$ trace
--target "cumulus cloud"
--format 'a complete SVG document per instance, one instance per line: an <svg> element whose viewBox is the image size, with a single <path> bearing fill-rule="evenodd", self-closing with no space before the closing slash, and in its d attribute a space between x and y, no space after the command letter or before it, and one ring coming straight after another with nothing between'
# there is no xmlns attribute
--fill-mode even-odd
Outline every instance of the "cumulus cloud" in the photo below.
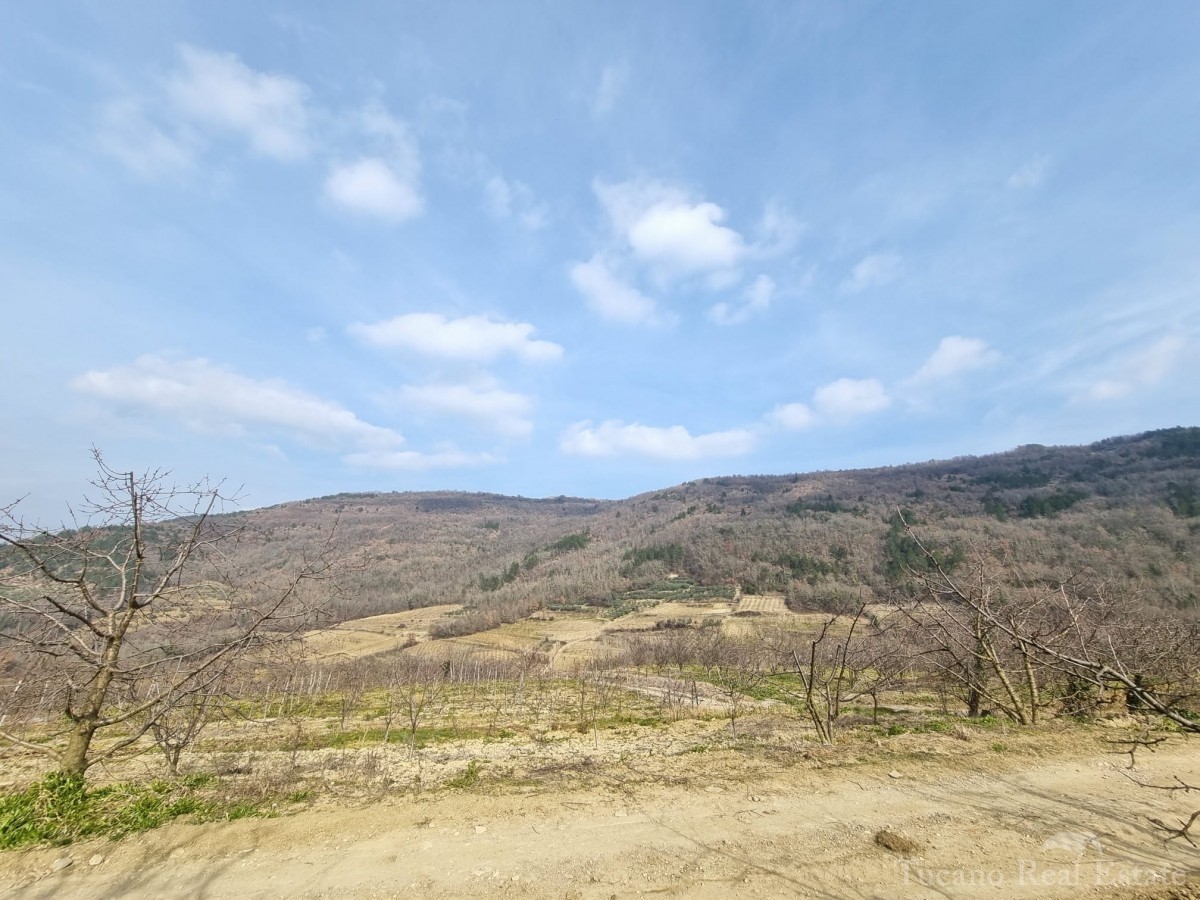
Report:
<svg viewBox="0 0 1200 900"><path fill-rule="evenodd" d="M813 395L813 406L822 416L835 421L843 421L884 410L890 406L891 400L881 383L875 379L856 379L842 378L817 388Z"/></svg>
<svg viewBox="0 0 1200 900"><path fill-rule="evenodd" d="M170 417L194 430L210 433L243 433L255 429L278 430L310 443L343 446L347 445L366 450L393 450L405 442L397 431L367 423L341 405L312 395L277 379L253 379L203 358L171 359L155 355L143 355L131 365L85 372L70 383L74 390L108 402L119 410Z"/></svg>
<svg viewBox="0 0 1200 900"><path fill-rule="evenodd" d="M264 73L250 68L232 53L218 53L185 45L180 48L181 70L170 77L166 85L169 98L175 109L198 125L244 137L255 153L284 161L302 158L310 151L307 104L308 90L304 84L289 77Z"/></svg>
<svg viewBox="0 0 1200 900"><path fill-rule="evenodd" d="M684 273L730 268L740 260L744 253L744 243L738 233L720 224L725 218L724 210L712 202L663 201L647 209L628 231L628 239L636 258Z"/></svg>
<svg viewBox="0 0 1200 900"><path fill-rule="evenodd" d="M402 172L383 159L371 157L334 165L324 185L326 197L345 210L371 217L397 222L411 218L423 212L423 202L417 187L415 174Z"/></svg>
<svg viewBox="0 0 1200 900"><path fill-rule="evenodd" d="M562 434L559 448L568 455L597 457L620 456L639 456L655 460L676 461L739 456L751 452L756 444L756 435L748 430L736 429L692 436L684 426L658 427L624 423L618 420L608 420L595 427L589 420L573 424Z"/></svg>
<svg viewBox="0 0 1200 900"><path fill-rule="evenodd" d="M923 384L948 378L994 365L1000 358L1000 353L988 347L986 342L980 339L960 336L949 336L943 338L934 352L907 381L911 384Z"/></svg>
<svg viewBox="0 0 1200 900"><path fill-rule="evenodd" d="M374 450L349 454L344 458L348 464L362 468L385 470L412 471L426 471L434 469L474 467L499 463L500 459L488 453L471 453L450 448L429 453L406 451Z"/></svg>
<svg viewBox="0 0 1200 900"><path fill-rule="evenodd" d="M465 418L476 422L508 438L526 438L532 433L533 424L528 417L533 407L533 400L527 395L504 390L494 378L485 377L471 383L446 384L405 385L396 392L395 400L402 408L414 410L435 416L451 416Z"/></svg>
<svg viewBox="0 0 1200 900"><path fill-rule="evenodd" d="M549 341L532 339L535 327L529 323L496 322L485 316L477 315L451 319L436 313L410 313L372 324L355 323L348 328L351 334L371 346L386 349L410 350L429 356L452 360L486 363L510 353L525 362L545 362L560 359L563 353L561 345Z"/></svg>
<svg viewBox="0 0 1200 900"><path fill-rule="evenodd" d="M732 268L746 255L746 244L739 233L721 224L727 215L717 204L699 199L680 189L652 181L630 181L616 184L596 183L594 189L611 220L614 230L639 262L655 268L663 275L683 276Z"/></svg>
<svg viewBox="0 0 1200 900"><path fill-rule="evenodd" d="M871 254L855 265L846 279L838 287L843 293L855 294L890 283L898 277L902 268L902 260L899 255L890 253Z"/></svg>
<svg viewBox="0 0 1200 900"><path fill-rule="evenodd" d="M783 429L791 431L803 430L812 427L818 423L818 419L811 407L803 403L789 403L776 406L767 416L767 420L770 424Z"/></svg>
<svg viewBox="0 0 1200 900"><path fill-rule="evenodd" d="M587 262L573 265L569 273L572 283L583 296L590 307L602 317L619 323L659 325L670 324L673 320L672 316L661 314L654 300L619 279L612 271L604 258L598 254Z"/></svg>
<svg viewBox="0 0 1200 900"><path fill-rule="evenodd" d="M709 317L715 324L728 326L743 323L755 315L763 313L769 308L776 291L775 281L766 275L759 275L754 282L743 291L741 304L733 306L725 302L720 302L710 307Z"/></svg>

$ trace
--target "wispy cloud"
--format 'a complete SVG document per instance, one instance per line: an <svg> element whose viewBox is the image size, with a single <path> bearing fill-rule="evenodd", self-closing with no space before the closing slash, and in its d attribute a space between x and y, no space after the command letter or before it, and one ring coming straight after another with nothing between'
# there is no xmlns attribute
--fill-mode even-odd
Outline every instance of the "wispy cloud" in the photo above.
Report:
<svg viewBox="0 0 1200 900"><path fill-rule="evenodd" d="M759 275L754 282L745 288L742 294L742 301L737 307L725 302L715 303L709 310L709 318L718 325L726 326L744 323L755 315L765 312L770 306L776 291L775 281L766 275Z"/></svg>
<svg viewBox="0 0 1200 900"><path fill-rule="evenodd" d="M868 255L855 265L839 286L840 291L847 294L855 294L891 283L899 277L902 269L902 258L893 252Z"/></svg>
<svg viewBox="0 0 1200 900"><path fill-rule="evenodd" d="M941 380L992 366L1000 360L1000 353L989 347L982 339L959 336L947 336L942 339L933 353L906 382L912 385L919 385Z"/></svg>
<svg viewBox="0 0 1200 900"><path fill-rule="evenodd" d="M1160 384L1170 374L1188 343L1182 334L1172 333L1161 338L1150 345L1127 354L1110 363L1105 374L1094 379L1075 399L1104 403L1125 398Z"/></svg>
<svg viewBox="0 0 1200 900"><path fill-rule="evenodd" d="M591 106L592 115L597 118L601 118L611 112L629 82L630 69L627 63L620 62L607 65L603 69L593 96Z"/></svg>
<svg viewBox="0 0 1200 900"><path fill-rule="evenodd" d="M757 443L757 436L750 430L738 429L694 435L682 426L659 427L625 423L619 420L609 420L595 426L589 421L576 422L566 430L560 439L560 449L567 455L594 457L635 456L664 461L677 461L740 456L752 452Z"/></svg>
<svg viewBox="0 0 1200 900"><path fill-rule="evenodd" d="M359 468L379 470L391 470L417 472L439 469L466 468L497 464L504 460L489 453L473 453L449 448L432 452L374 450L350 454L344 458L348 464Z"/></svg>
<svg viewBox="0 0 1200 900"><path fill-rule="evenodd" d="M195 165L196 141L185 132L171 132L153 121L140 101L131 96L107 102L101 110L97 139L99 147L141 178L155 179L188 171Z"/></svg>
<svg viewBox="0 0 1200 900"><path fill-rule="evenodd" d="M401 433L363 421L350 410L276 379L253 379L203 358L175 359L145 354L130 365L89 371L71 381L73 390L107 402L117 411L166 417L198 432L243 434L253 430L279 431L308 443L375 450L392 450L405 443Z"/></svg>
<svg viewBox="0 0 1200 900"><path fill-rule="evenodd" d="M438 383L402 386L392 398L400 408L433 415L465 418L480 424L486 428L508 438L526 438L533 432L533 422L528 418L533 408L533 399L521 393L504 390L496 379L486 376L469 383Z"/></svg>
<svg viewBox="0 0 1200 900"><path fill-rule="evenodd" d="M349 327L349 333L369 345L383 349L407 350L442 359L486 363L508 354L527 362L545 362L559 360L563 354L562 345L532 338L535 327L529 323L497 322L481 314L452 319L437 313L410 313L372 324L355 323Z"/></svg>
<svg viewBox="0 0 1200 900"><path fill-rule="evenodd" d="M584 297L590 308L607 320L627 324L642 324L660 326L673 324L676 319L673 315L660 312L656 301L618 278L602 255L597 255L585 263L576 263L570 268L569 275L574 286Z"/></svg>
<svg viewBox="0 0 1200 900"><path fill-rule="evenodd" d="M875 379L856 379L842 378L815 389L813 396L813 405L820 414L832 420L843 421L869 414L883 411L891 405L891 399L881 383Z"/></svg>
<svg viewBox="0 0 1200 900"><path fill-rule="evenodd" d="M1046 178L1049 166L1049 159L1044 156L1040 156L1023 165L1012 173L1007 180L1006 184L1011 189L1018 190L1029 189L1039 186Z"/></svg>
<svg viewBox="0 0 1200 900"><path fill-rule="evenodd" d="M263 73L250 68L232 53L219 53L185 45L180 48L181 69L169 78L166 85L169 98L175 109L200 126L244 138L256 154L283 160L299 159L307 155L312 145L308 132L307 88L303 83L286 76Z"/></svg>
<svg viewBox="0 0 1200 900"><path fill-rule="evenodd" d="M500 221L511 221L530 231L535 231L544 227L549 219L549 213L545 205L539 202L528 185L518 180L511 180L499 175L491 175L484 184L484 206L489 215Z"/></svg>
<svg viewBox="0 0 1200 900"><path fill-rule="evenodd" d="M803 403L794 402L776 406L766 417L768 423L783 430L794 431L803 430L814 426L820 421L810 406Z"/></svg>

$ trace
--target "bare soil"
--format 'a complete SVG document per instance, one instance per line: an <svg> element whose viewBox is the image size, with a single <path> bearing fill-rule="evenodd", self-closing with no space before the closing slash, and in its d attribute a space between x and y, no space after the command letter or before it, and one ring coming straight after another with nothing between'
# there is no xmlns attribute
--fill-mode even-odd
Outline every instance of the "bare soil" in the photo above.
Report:
<svg viewBox="0 0 1200 900"><path fill-rule="evenodd" d="M506 764L484 759L478 781L466 787L387 793L378 799L343 792L286 817L194 825L178 823L123 840L0 854L0 895L32 898L189 897L627 897L653 895L707 898L755 897L918 898L1030 897L1199 898L1200 852L1180 840L1164 843L1147 817L1174 821L1196 806L1196 797L1138 787L1123 769L1127 758L1112 754L1103 728L849 738L843 747L789 746L789 735L769 734L756 741L752 719L746 737L733 739L718 721L566 739L540 747L513 743ZM1139 760L1137 777L1164 784L1174 776L1200 782L1200 757L1193 742L1179 738ZM461 772L464 754L480 754L481 746L425 750L431 771ZM52 865L65 857L74 864L55 872Z"/></svg>

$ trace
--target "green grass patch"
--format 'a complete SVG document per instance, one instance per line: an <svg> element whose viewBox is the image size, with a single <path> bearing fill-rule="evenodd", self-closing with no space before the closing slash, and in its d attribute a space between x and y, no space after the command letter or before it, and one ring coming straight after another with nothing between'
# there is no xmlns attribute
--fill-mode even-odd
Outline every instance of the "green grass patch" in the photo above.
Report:
<svg viewBox="0 0 1200 900"><path fill-rule="evenodd" d="M90 790L82 778L53 773L22 790L0 795L0 850L35 844L64 845L78 840L95 837L118 838L157 827L179 817L188 816L195 822L270 815L260 802L230 801L197 793L197 789L214 784L214 776L192 776L176 781L156 780L145 784L121 783Z"/></svg>
<svg viewBox="0 0 1200 900"><path fill-rule="evenodd" d="M303 750L336 749L371 744L383 744L385 728L369 728L365 729L306 734L301 742ZM416 731L415 742L418 749L434 744L464 739L488 737L487 729L478 727L421 726ZM388 733L388 744L408 745L413 735L407 727L394 727Z"/></svg>
<svg viewBox="0 0 1200 900"><path fill-rule="evenodd" d="M481 767L479 762L475 760L468 761L467 769L460 775L450 779L445 782L445 786L449 788L460 789L466 789L473 786L478 782L481 772Z"/></svg>

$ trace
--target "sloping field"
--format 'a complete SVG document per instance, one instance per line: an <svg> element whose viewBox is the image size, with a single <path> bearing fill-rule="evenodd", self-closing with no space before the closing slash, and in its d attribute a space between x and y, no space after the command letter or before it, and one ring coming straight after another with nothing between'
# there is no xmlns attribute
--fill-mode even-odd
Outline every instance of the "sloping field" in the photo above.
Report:
<svg viewBox="0 0 1200 900"><path fill-rule="evenodd" d="M699 602L665 601L639 610L611 621L605 630L609 632L649 630L655 628L657 622L673 619L682 619L695 620L697 624L711 617L725 617L733 612L733 604L728 601L703 601Z"/></svg>
<svg viewBox="0 0 1200 900"><path fill-rule="evenodd" d="M789 613L784 596L780 594L768 594L764 595L743 595L737 605L735 612L754 612L764 615L784 615Z"/></svg>
<svg viewBox="0 0 1200 900"><path fill-rule="evenodd" d="M443 604L404 612L387 614L347 621L327 629L317 630L304 635L305 650L315 659L330 662L360 658L397 649L409 643L428 640L430 627L439 620L460 610L459 604Z"/></svg>

